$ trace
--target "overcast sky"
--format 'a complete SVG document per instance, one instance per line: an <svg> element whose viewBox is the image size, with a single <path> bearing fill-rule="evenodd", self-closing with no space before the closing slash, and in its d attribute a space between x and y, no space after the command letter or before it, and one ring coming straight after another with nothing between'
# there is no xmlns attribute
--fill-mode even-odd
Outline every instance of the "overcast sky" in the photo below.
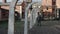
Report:
<svg viewBox="0 0 60 34"><path fill-rule="evenodd" d="M42 0L31 0L34 2L40 1ZM7 0L7 2L11 2L11 0ZM1 3L3 1L1 0L0 0ZM22 1L24 0L20 0L18 1Z"/></svg>

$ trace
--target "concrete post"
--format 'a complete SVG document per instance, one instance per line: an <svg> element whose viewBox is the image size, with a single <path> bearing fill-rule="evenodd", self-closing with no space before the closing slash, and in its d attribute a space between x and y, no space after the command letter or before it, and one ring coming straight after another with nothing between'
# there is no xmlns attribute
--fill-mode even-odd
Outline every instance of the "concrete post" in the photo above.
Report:
<svg viewBox="0 0 60 34"><path fill-rule="evenodd" d="M59 18L59 9L57 9L57 18Z"/></svg>
<svg viewBox="0 0 60 34"><path fill-rule="evenodd" d="M20 17L22 20L22 6L20 6Z"/></svg>
<svg viewBox="0 0 60 34"><path fill-rule="evenodd" d="M41 11L36 7L35 9L34 7L33 14L33 23L32 21L33 27L35 25L37 16L37 12Z"/></svg>
<svg viewBox="0 0 60 34"><path fill-rule="evenodd" d="M28 34L28 13L29 9L28 11L29 7L34 3L30 3L30 5L29 3L25 10L25 18L24 29L24 34Z"/></svg>
<svg viewBox="0 0 60 34"><path fill-rule="evenodd" d="M29 24L30 28L31 29L33 25L32 26L33 19L32 15L33 17L32 13L33 15L33 11L31 11L30 20L30 26Z"/></svg>
<svg viewBox="0 0 60 34"><path fill-rule="evenodd" d="M36 22L37 12L37 11L41 11L37 8L33 8L31 12L30 21L30 30ZM37 3L41 3L39 2L35 2L31 3L31 5Z"/></svg>
<svg viewBox="0 0 60 34"><path fill-rule="evenodd" d="M35 3L40 3L38 2L33 2L29 4L28 5L25 10L25 19L24 30L24 34L28 34L28 10L31 5ZM31 25L30 23L30 27L33 22L31 21L30 21ZM32 20L32 15L31 18Z"/></svg>
<svg viewBox="0 0 60 34"><path fill-rule="evenodd" d="M15 22L14 15L14 10L15 12L14 8L15 10L15 6L18 0L12 0L11 5L10 3L9 15L8 27L8 34L14 34L14 20Z"/></svg>

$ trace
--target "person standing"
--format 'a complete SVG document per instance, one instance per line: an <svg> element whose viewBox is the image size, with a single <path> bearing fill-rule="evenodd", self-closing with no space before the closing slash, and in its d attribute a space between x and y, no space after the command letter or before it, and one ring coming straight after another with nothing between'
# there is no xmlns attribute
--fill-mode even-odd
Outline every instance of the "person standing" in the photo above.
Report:
<svg viewBox="0 0 60 34"><path fill-rule="evenodd" d="M37 25L40 26L41 26L41 19L42 21L41 13L38 12L37 21Z"/></svg>

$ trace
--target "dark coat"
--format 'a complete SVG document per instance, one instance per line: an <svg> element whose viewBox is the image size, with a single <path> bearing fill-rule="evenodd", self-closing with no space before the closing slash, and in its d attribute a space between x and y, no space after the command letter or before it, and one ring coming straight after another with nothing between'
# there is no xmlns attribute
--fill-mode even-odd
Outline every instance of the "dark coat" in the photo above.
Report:
<svg viewBox="0 0 60 34"><path fill-rule="evenodd" d="M41 15L38 15L37 17L37 21L40 22L42 19Z"/></svg>

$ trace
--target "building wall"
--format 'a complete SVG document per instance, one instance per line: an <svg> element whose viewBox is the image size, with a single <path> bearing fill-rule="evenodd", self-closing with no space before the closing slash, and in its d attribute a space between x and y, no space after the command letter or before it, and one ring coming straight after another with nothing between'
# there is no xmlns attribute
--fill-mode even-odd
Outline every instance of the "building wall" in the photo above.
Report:
<svg viewBox="0 0 60 34"><path fill-rule="evenodd" d="M51 7L52 3L52 0L42 0L42 5L50 5Z"/></svg>
<svg viewBox="0 0 60 34"><path fill-rule="evenodd" d="M48 12L52 12L52 0L42 0L43 12L47 11Z"/></svg>
<svg viewBox="0 0 60 34"><path fill-rule="evenodd" d="M45 6L46 4L46 0L42 0L42 5Z"/></svg>
<svg viewBox="0 0 60 34"><path fill-rule="evenodd" d="M47 11L48 12L52 13L53 11L52 4L52 0L42 0L42 2L43 12ZM60 8L60 0L56 0L56 4L57 8ZM9 11L9 6L1 6L1 8L8 9ZM14 10L19 12L20 11L20 7L18 6L16 6L16 10ZM3 0L3 2L4 2L4 1ZM48 8L48 9L47 10L47 8Z"/></svg>
<svg viewBox="0 0 60 34"><path fill-rule="evenodd" d="M42 0L42 6L46 6L47 5L52 6L52 0ZM60 0L56 0L56 3L57 8L60 8ZM51 8L52 8L52 7L51 6ZM54 0L54 1L55 1L55 0Z"/></svg>
<svg viewBox="0 0 60 34"><path fill-rule="evenodd" d="M9 10L9 6L1 6L1 8ZM16 6L15 11L19 11L18 12L20 11L20 6Z"/></svg>
<svg viewBox="0 0 60 34"><path fill-rule="evenodd" d="M51 8L48 10L52 9L51 5L52 7L52 0L42 0L42 6L45 6L46 9L46 6L50 6ZM56 4L57 8L60 8L60 0L56 0ZM6 2L6 0L1 0L4 2L2 3ZM4 7L4 6L1 7L8 8L8 6ZM17 7L17 9L18 9L18 8Z"/></svg>
<svg viewBox="0 0 60 34"><path fill-rule="evenodd" d="M57 8L60 8L60 0L56 0L56 4Z"/></svg>

